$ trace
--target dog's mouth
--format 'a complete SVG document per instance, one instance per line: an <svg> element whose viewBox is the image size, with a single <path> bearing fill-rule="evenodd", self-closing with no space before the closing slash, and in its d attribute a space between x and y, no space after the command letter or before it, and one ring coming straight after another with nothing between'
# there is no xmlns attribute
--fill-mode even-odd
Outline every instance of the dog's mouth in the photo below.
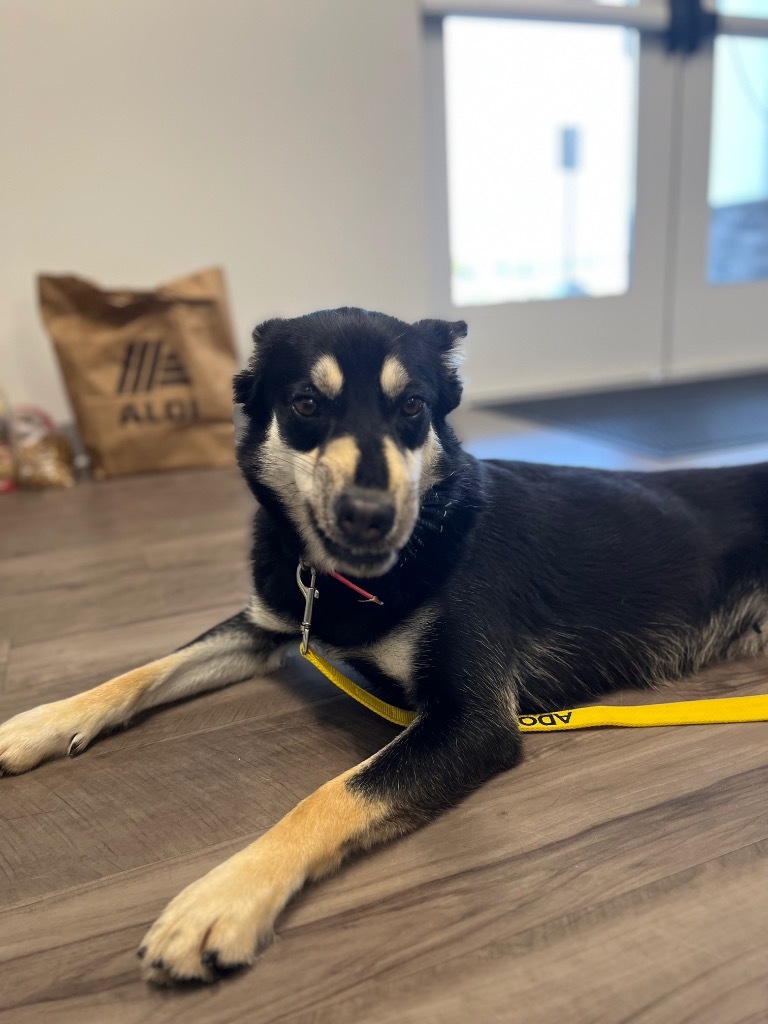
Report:
<svg viewBox="0 0 768 1024"><path fill-rule="evenodd" d="M350 547L329 536L320 526L314 513L310 507L309 512L312 527L327 555L331 567L338 571L345 571L364 576L380 576L393 567L399 553L399 548L380 543L369 547Z"/></svg>

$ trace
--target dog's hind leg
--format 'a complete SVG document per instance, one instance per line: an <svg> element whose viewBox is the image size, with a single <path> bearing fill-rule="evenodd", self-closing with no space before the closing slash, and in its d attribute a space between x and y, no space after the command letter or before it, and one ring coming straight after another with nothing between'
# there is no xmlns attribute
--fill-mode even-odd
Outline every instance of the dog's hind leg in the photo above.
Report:
<svg viewBox="0 0 768 1024"><path fill-rule="evenodd" d="M511 713L497 715L458 714L452 722L434 722L428 713L418 719L385 748L364 763L329 782L304 800L262 837L188 887L171 902L147 934L140 951L147 980L164 983L175 980L214 980L218 973L253 962L258 949L271 940L275 919L291 897L310 879L315 879L335 870L348 852L365 848L414 828L520 758L520 740Z"/></svg>
<svg viewBox="0 0 768 1024"><path fill-rule="evenodd" d="M221 687L278 667L290 647L292 636L269 632L255 626L246 612L240 612L175 652L79 694L23 712L0 725L0 774L16 774L29 770L44 760L68 754L77 755L99 734L124 724L139 712L174 700Z"/></svg>

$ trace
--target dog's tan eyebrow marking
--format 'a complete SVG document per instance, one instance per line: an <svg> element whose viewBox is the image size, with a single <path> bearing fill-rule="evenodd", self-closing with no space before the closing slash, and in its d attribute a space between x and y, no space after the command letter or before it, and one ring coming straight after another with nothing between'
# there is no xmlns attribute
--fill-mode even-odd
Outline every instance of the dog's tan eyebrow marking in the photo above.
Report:
<svg viewBox="0 0 768 1024"><path fill-rule="evenodd" d="M409 381L409 376L402 364L395 356L390 355L386 357L383 363L380 376L380 382L382 390L387 397L394 400L405 388Z"/></svg>
<svg viewBox="0 0 768 1024"><path fill-rule="evenodd" d="M311 369L310 376L312 383L317 389L322 394L331 399L336 398L340 393L344 384L344 378L343 373L336 359L331 355L326 353L318 359Z"/></svg>

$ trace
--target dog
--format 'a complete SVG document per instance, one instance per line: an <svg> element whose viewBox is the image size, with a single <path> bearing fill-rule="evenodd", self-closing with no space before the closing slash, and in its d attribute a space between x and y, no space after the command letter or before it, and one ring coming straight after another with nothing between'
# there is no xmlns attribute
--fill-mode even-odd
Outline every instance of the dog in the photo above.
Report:
<svg viewBox="0 0 768 1024"><path fill-rule="evenodd" d="M305 601L296 584L297 566L348 575L373 590L380 605L358 602L338 583L326 585L314 609L311 639L376 683L396 686L417 716L379 752L321 787L252 844L185 889L150 928L138 953L150 982L209 981L251 962L270 940L277 916L304 883L333 871L346 855L412 830L521 759L520 716L584 703L616 687L644 687L683 677L716 660L762 652L768 635L768 464L731 468L639 473L477 460L463 450L446 419L463 392L458 370L466 323L429 319L410 324L389 315L342 307L292 319L271 319L254 330L254 355L233 386L247 423L237 443L238 464L256 500L252 548L253 590L248 607L183 648L84 693L22 713L0 727L0 765L6 774L21 773L54 756L79 754L101 733L125 724L140 711L275 669L296 646Z"/></svg>

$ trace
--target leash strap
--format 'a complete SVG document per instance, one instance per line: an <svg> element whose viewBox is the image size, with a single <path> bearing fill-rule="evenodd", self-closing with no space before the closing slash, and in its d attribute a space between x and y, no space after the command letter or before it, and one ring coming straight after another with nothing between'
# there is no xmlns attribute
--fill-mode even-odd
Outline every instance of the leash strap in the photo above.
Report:
<svg viewBox="0 0 768 1024"><path fill-rule="evenodd" d="M370 710L394 724L404 727L411 723L416 716L414 712L398 708L381 700L371 693L352 681L311 647L305 652L300 649L303 656L311 663L335 685Z"/></svg>
<svg viewBox="0 0 768 1024"><path fill-rule="evenodd" d="M598 705L520 717L519 726L521 732L548 732L611 726L616 727L647 727L714 724L768 721L768 694L633 706ZM370 710L396 725L407 726L416 716L414 712L398 708L381 700L348 678L309 646L303 656L339 688Z"/></svg>

